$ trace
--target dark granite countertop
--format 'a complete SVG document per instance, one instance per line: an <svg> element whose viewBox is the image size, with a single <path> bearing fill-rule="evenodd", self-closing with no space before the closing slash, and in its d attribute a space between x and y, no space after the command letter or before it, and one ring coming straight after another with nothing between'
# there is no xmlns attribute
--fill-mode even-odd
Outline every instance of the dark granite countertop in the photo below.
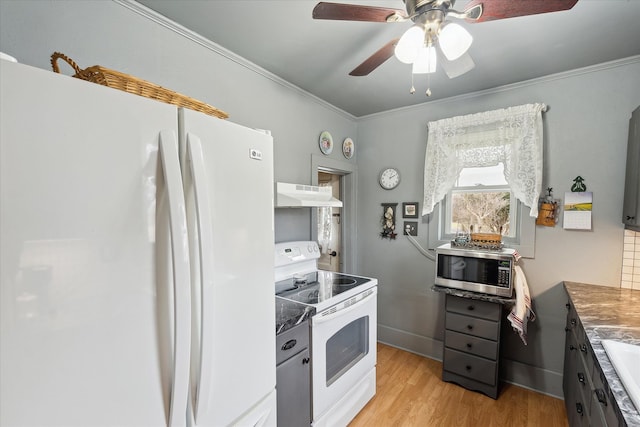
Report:
<svg viewBox="0 0 640 427"><path fill-rule="evenodd" d="M601 343L602 340L611 339L631 344L640 345L640 291L627 289L570 282L563 282L577 312L598 362L625 420L629 426L640 427L640 414L629 397L614 369Z"/></svg>

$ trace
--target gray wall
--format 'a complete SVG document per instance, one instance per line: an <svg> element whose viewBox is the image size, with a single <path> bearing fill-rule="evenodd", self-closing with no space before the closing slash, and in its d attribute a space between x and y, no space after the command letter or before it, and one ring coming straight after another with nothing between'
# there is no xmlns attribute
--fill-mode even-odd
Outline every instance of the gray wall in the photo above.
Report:
<svg viewBox="0 0 640 427"><path fill-rule="evenodd" d="M54 51L59 51L70 57L82 68L99 65L136 76L208 103L229 113L231 121L250 127L271 130L274 138L275 174L276 181L312 184L311 154L319 154L318 137L323 130L330 130L335 141L340 142L348 136L355 139L357 129L354 117L298 89L226 50L205 40L191 39L192 34L183 35L120 4L111 1L37 0L12 1L2 0L0 4L0 50L15 57L22 63L50 70L49 58ZM275 221L276 241L310 239L310 209L277 209ZM335 150L329 157L346 161L340 150ZM71 68L59 61L61 72L72 75ZM347 161L356 163L357 151L354 158Z"/></svg>
<svg viewBox="0 0 640 427"><path fill-rule="evenodd" d="M377 238L381 214L380 203L421 202L423 187L422 175L427 134L427 123L432 120L535 102L545 102L550 110L543 114L545 130L545 171L543 187L553 187L555 198L562 198L576 176L582 175L589 191L594 192L593 231L569 231L562 228L562 222L554 228L537 227L535 259L524 259L522 263L533 298L537 320L529 325L529 344L525 347L506 322L503 337L506 379L560 396L566 300L560 283L564 280L619 286L621 277L623 230L621 222L628 121L632 112L640 103L640 57L545 78L500 89L365 117L358 121L359 157L359 252L360 270L379 279L379 339L419 353L441 358L443 318L442 311L443 297L430 290L434 275L434 263L421 255L405 237L399 236L396 242ZM399 188L386 192L376 184L378 172L385 166L398 166L403 177ZM417 240L427 248L427 223L421 222Z"/></svg>
<svg viewBox="0 0 640 427"><path fill-rule="evenodd" d="M0 50L15 56L24 63L50 70L49 57L56 49L70 56L82 67L98 64L149 80L214 105L230 113L230 120L247 126L272 130L275 142L275 177L278 181L312 183L311 156L319 154L317 139L322 130L330 130L336 142L352 136L357 144L356 156L350 161L358 166L358 224L351 232L358 235L358 272L379 278L379 336L383 341L439 359L442 335L442 296L429 291L434 273L433 263L422 256L403 236L392 242L378 238L382 202L421 201L427 121L532 102L545 102L550 108L545 117L545 186L552 186L557 197L568 191L573 177L583 175L589 190L594 192L593 232L564 231L561 227L537 229L536 258L524 260L523 267L529 280L538 320L529 326L529 346L525 348L511 331L504 329L507 379L560 396L564 310L562 279L618 286L620 280L622 245L621 213L628 118L632 110L640 104L640 58L496 90L356 119L212 44L176 30L113 1L0 1ZM276 211L276 240L310 239L310 210L280 209ZM396 190L386 192L377 185L377 175L384 166L398 166L404 179ZM426 223L420 223L418 241L426 247ZM329 158L345 161L338 149Z"/></svg>

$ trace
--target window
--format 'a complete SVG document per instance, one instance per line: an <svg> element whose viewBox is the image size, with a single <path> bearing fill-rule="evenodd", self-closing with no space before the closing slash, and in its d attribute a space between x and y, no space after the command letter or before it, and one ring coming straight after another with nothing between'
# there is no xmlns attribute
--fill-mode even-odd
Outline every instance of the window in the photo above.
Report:
<svg viewBox="0 0 640 427"><path fill-rule="evenodd" d="M428 124L428 139L425 159L423 216L427 215L429 226L429 247L433 249L440 244L448 243L458 231L468 232L473 224L475 232L494 232L503 234L503 240L526 257L534 257L535 219L538 209L538 199L542 189L543 131L541 114L547 107L543 104L528 104L509 108L438 120Z"/></svg>
<svg viewBox="0 0 640 427"><path fill-rule="evenodd" d="M461 173L461 178L427 218L429 230L429 248L433 249L452 240L458 232L468 232L470 224L474 226L473 231L478 232L499 232L502 226L502 239L505 244L517 250L522 256L533 258L535 241L535 219L529 216L529 208L515 198L508 185L498 184L494 180L496 174L492 167L483 168L465 168ZM464 201L465 197L471 199L476 198L475 203ZM472 184L465 179L473 177ZM457 206L457 202L462 202L463 206Z"/></svg>
<svg viewBox="0 0 640 427"><path fill-rule="evenodd" d="M516 224L517 205L516 200L504 177L504 167L501 162L499 165L490 167L464 168L461 172L452 189L445 198L444 234L452 236L460 232L468 233L472 231L486 233L500 233L506 238L512 238L516 236L517 229Z"/></svg>

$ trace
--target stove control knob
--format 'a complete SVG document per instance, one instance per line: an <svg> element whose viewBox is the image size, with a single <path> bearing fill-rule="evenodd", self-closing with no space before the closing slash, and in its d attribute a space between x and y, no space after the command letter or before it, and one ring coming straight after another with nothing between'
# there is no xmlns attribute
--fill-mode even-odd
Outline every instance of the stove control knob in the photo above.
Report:
<svg viewBox="0 0 640 427"><path fill-rule="evenodd" d="M310 244L308 247L308 252L311 253L313 252L313 245Z"/></svg>

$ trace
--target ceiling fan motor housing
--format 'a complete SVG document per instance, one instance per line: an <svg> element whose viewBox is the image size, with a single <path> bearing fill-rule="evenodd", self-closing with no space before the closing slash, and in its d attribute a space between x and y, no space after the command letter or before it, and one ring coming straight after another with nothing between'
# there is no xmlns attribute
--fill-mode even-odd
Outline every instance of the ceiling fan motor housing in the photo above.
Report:
<svg viewBox="0 0 640 427"><path fill-rule="evenodd" d="M402 0L404 1L407 13L413 19L414 15L418 15L429 9L438 9L444 12L450 8L455 4L455 0Z"/></svg>

